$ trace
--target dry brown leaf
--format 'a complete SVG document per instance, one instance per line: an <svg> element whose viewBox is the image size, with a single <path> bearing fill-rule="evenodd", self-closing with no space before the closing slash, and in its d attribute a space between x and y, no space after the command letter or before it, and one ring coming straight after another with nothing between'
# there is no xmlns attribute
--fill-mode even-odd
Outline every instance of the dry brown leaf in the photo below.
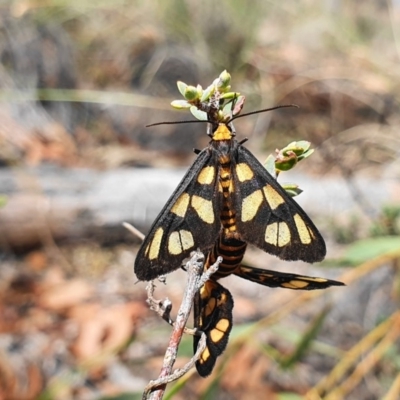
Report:
<svg viewBox="0 0 400 400"><path fill-rule="evenodd" d="M254 367L258 362L260 354L258 348L253 346L244 344L233 356L229 361L226 368L222 382L225 387L229 388L229 390L236 390L241 387L246 387L249 383L249 377L246 371L253 370ZM262 369L261 376L268 368L268 362L266 357L260 357L267 362ZM256 380L261 378L258 373ZM260 367L256 368L260 373ZM253 379L252 382L254 384Z"/></svg>
<svg viewBox="0 0 400 400"><path fill-rule="evenodd" d="M28 268L33 271L35 272L39 272L45 269L48 264L48 260L46 255L45 252L41 251L31 251L25 258L25 262Z"/></svg>
<svg viewBox="0 0 400 400"><path fill-rule="evenodd" d="M71 311L70 316L80 322L80 333L73 347L73 351L78 359L83 361L87 361L107 352L116 350L126 342L132 335L135 321L147 313L147 308L141 302L133 302L129 303L115 305L105 309L96 304L76 307Z"/></svg>
<svg viewBox="0 0 400 400"><path fill-rule="evenodd" d="M26 399L36 399L37 397L43 389L44 383L42 374L38 366L34 365L30 365L29 364L27 373L28 377L29 387L27 388Z"/></svg>
<svg viewBox="0 0 400 400"><path fill-rule="evenodd" d="M250 345L243 345L242 347L229 361L222 377L221 385L229 391L237 393L240 392L240 399L251 399L259 397L259 393L263 393L263 398L267 398L273 400L277 396L275 391L268 382L264 379L270 367L270 362L267 357L260 356L259 350L255 347ZM251 370L251 374L246 373Z"/></svg>
<svg viewBox="0 0 400 400"><path fill-rule="evenodd" d="M80 279L72 279L72 280L63 282L53 286L42 293L39 299L38 303L43 307L57 311L63 310L85 301L89 299L93 293L93 288L86 282Z"/></svg>
<svg viewBox="0 0 400 400"><path fill-rule="evenodd" d="M8 366L4 369L4 365L0 365L0 400L35 400L43 389L43 377L39 368L36 365L30 364L26 366L24 371L13 371L12 367Z"/></svg>

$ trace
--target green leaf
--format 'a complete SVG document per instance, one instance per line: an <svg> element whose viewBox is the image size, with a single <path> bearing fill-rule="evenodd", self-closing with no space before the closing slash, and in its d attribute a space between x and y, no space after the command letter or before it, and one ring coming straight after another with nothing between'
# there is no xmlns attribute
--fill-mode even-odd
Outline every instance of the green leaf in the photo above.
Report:
<svg viewBox="0 0 400 400"><path fill-rule="evenodd" d="M213 93L214 93L215 89L214 85L209 85L203 92L201 98L201 102L203 102L209 99Z"/></svg>
<svg viewBox="0 0 400 400"><path fill-rule="evenodd" d="M182 96L185 97L185 92L188 85L185 83L181 81L178 81L177 84L178 89Z"/></svg>
<svg viewBox="0 0 400 400"><path fill-rule="evenodd" d="M230 89L231 76L225 69L220 75L217 82L217 87L220 91L224 92Z"/></svg>
<svg viewBox="0 0 400 400"><path fill-rule="evenodd" d="M287 153L285 152L293 152L298 156L299 156L307 152L310 148L311 144L309 141L302 140L300 141L294 141L289 144L284 148L280 151L285 154Z"/></svg>
<svg viewBox="0 0 400 400"><path fill-rule="evenodd" d="M197 89L198 94L198 98L201 99L203 95L203 90L202 86L198 84L196 89Z"/></svg>
<svg viewBox="0 0 400 400"><path fill-rule="evenodd" d="M321 329L324 321L330 309L331 308L327 307L322 310L316 318L312 321L310 326L307 330L303 335L300 341L297 345L295 350L292 354L285 358L281 359L280 363L283 368L290 368L294 366L304 355L310 347L313 341Z"/></svg>
<svg viewBox="0 0 400 400"><path fill-rule="evenodd" d="M275 158L275 157L271 155L269 155L264 163L264 166L269 173L275 178L276 178Z"/></svg>
<svg viewBox="0 0 400 400"><path fill-rule="evenodd" d="M304 159L310 156L314 153L314 149L311 149L306 152L298 156L298 159L299 161Z"/></svg>
<svg viewBox="0 0 400 400"><path fill-rule="evenodd" d="M176 109L189 109L192 105L188 102L185 100L175 100L171 102L171 106L175 108Z"/></svg>
<svg viewBox="0 0 400 400"><path fill-rule="evenodd" d="M346 251L342 259L343 261L353 265L357 265L369 260L394 252L400 252L400 236L385 236L383 237L370 238L358 241L349 246Z"/></svg>
<svg viewBox="0 0 400 400"><path fill-rule="evenodd" d="M228 92L221 95L221 99L230 100L235 98L239 99L240 93L241 92ZM244 97L243 95L242 97Z"/></svg>
<svg viewBox="0 0 400 400"><path fill-rule="evenodd" d="M200 98L200 94L197 89L196 87L190 85L186 87L184 94L185 99L189 101L192 101Z"/></svg>
<svg viewBox="0 0 400 400"><path fill-rule="evenodd" d="M294 197L300 195L303 191L297 184L291 183L283 183L281 185L288 194L292 197Z"/></svg>
<svg viewBox="0 0 400 400"><path fill-rule="evenodd" d="M280 153L280 154L276 160L275 163L275 168L280 171L287 171L291 169L297 164L298 160L298 159L297 155L293 152L286 152L285 156Z"/></svg>
<svg viewBox="0 0 400 400"><path fill-rule="evenodd" d="M303 148L305 152L306 151L310 148L311 144L311 142L305 140L301 140L299 141L295 141L296 145L297 147L302 148Z"/></svg>
<svg viewBox="0 0 400 400"><path fill-rule="evenodd" d="M198 108L194 106L193 105L190 109L191 112L194 117L199 120L203 121L207 121L207 113L200 110L198 110Z"/></svg>

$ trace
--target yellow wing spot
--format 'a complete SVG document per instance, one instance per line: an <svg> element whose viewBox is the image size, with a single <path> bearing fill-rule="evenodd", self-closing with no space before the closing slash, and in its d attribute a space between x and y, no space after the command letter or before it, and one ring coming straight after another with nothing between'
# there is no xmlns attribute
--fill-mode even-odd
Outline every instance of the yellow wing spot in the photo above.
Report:
<svg viewBox="0 0 400 400"><path fill-rule="evenodd" d="M200 292L200 296L202 300L204 300L210 297L211 287L209 291L209 282L211 281L207 281L206 284L201 287Z"/></svg>
<svg viewBox="0 0 400 400"><path fill-rule="evenodd" d="M216 329L212 329L210 332L210 337L213 343L217 343L224 337L225 333L226 332L221 332L220 330Z"/></svg>
<svg viewBox="0 0 400 400"><path fill-rule="evenodd" d="M229 319L223 318L224 319L220 319L216 325L216 327L210 331L210 336L213 343L218 343L225 335L231 324Z"/></svg>
<svg viewBox="0 0 400 400"><path fill-rule="evenodd" d="M242 222L244 222L251 221L257 213L260 206L263 200L261 190L257 190L243 199L242 202L241 218Z"/></svg>
<svg viewBox="0 0 400 400"><path fill-rule="evenodd" d="M223 293L217 303L219 307L222 304L226 303L227 299L227 297L225 293ZM231 257L227 257L226 259L227 259ZM236 259L235 257L234 259Z"/></svg>
<svg viewBox="0 0 400 400"><path fill-rule="evenodd" d="M191 204L192 206L195 210L200 218L205 222L209 224L215 223L214 222L214 213L212 203L212 201L208 200L205 199L199 196L193 195L191 200Z"/></svg>
<svg viewBox="0 0 400 400"><path fill-rule="evenodd" d="M290 231L288 225L284 222L280 222L278 225L278 246L281 247L282 247L290 243L291 237Z"/></svg>
<svg viewBox="0 0 400 400"><path fill-rule="evenodd" d="M210 298L205 308L205 316L208 317L214 310L216 306L216 299L214 298Z"/></svg>
<svg viewBox="0 0 400 400"><path fill-rule="evenodd" d="M148 257L151 261L152 260L157 258L159 253L161 242L163 235L164 231L161 227L156 230L150 245L148 248Z"/></svg>
<svg viewBox="0 0 400 400"><path fill-rule="evenodd" d="M177 200L171 209L171 212L183 218L185 215L189 204L190 198L189 194L187 193L183 193Z"/></svg>
<svg viewBox="0 0 400 400"><path fill-rule="evenodd" d="M209 358L210 356L210 352L208 348L206 347L204 351L202 353L200 357L199 362L201 364L205 363Z"/></svg>
<svg viewBox="0 0 400 400"><path fill-rule="evenodd" d="M190 231L182 230L179 232L181 238L182 248L183 250L187 250L193 247L194 245L194 240L191 232Z"/></svg>
<svg viewBox="0 0 400 400"><path fill-rule="evenodd" d="M225 332L229 329L230 325L231 324L229 319L224 318L220 320L219 320L217 324L215 329L217 329L221 331Z"/></svg>
<svg viewBox="0 0 400 400"><path fill-rule="evenodd" d="M245 163L240 163L236 165L236 171L238 178L240 182L243 182L247 180L251 180L254 176L254 174L250 167Z"/></svg>
<svg viewBox="0 0 400 400"><path fill-rule="evenodd" d="M200 172L197 178L198 183L205 185L209 185L209 184L213 183L215 174L215 168L212 166L206 166L208 167L204 167Z"/></svg>
<svg viewBox="0 0 400 400"><path fill-rule="evenodd" d="M265 233L265 241L270 244L275 246L282 247L290 243L291 237L290 231L288 225L284 222L276 223L268 224Z"/></svg>
<svg viewBox="0 0 400 400"><path fill-rule="evenodd" d="M170 254L175 255L181 254L184 251L194 247L194 242L193 237L190 231L182 230L176 231L171 233L168 240L168 250Z"/></svg>
<svg viewBox="0 0 400 400"><path fill-rule="evenodd" d="M277 246L278 236L277 238L278 228L278 223L274 222L276 223L268 224L265 232L265 241L270 244L276 246Z"/></svg>
<svg viewBox="0 0 400 400"><path fill-rule="evenodd" d="M280 205L285 203L285 201L283 197L270 185L266 185L263 189L264 194L267 201L269 205L272 210L276 209Z"/></svg>
<svg viewBox="0 0 400 400"><path fill-rule="evenodd" d="M286 282L281 285L281 287L285 288L294 289L301 289L306 288L309 284L308 282L297 280L291 280L293 281Z"/></svg>
<svg viewBox="0 0 400 400"><path fill-rule="evenodd" d="M304 221L300 216L299 214L295 214L294 217L295 224L301 241L304 244L309 244L312 242L312 238L310 234L310 232Z"/></svg>

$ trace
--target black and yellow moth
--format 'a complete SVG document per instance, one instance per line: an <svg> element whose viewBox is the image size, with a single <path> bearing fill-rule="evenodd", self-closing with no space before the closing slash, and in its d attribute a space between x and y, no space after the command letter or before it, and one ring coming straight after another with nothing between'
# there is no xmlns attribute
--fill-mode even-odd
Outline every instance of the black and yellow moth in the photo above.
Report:
<svg viewBox="0 0 400 400"><path fill-rule="evenodd" d="M135 261L135 272L139 280L151 280L163 274L169 273L179 268L192 251L196 249L206 252L212 248L221 233L226 238L234 238L253 245L284 260L302 260L310 263L323 260L326 253L325 243L320 233L307 215L242 143L236 140L234 132L229 122L213 123L210 144L199 153L196 159L156 219L140 248Z"/></svg>
<svg viewBox="0 0 400 400"><path fill-rule="evenodd" d="M233 298L229 291L220 284L217 280L232 274L262 285L274 288L278 287L296 290L310 290L323 289L333 286L342 286L343 282L321 278L256 268L242 264L242 260L246 249L246 243L236 239L227 239L221 234L212 250L207 254L205 265L206 270L221 256L223 260L218 269L196 294L194 304L194 327L200 331L206 333L206 347L196 364L196 368L200 376L204 377L210 375L218 358L226 348L232 327ZM193 348L196 353L200 336L194 336Z"/></svg>
<svg viewBox="0 0 400 400"><path fill-rule="evenodd" d="M231 123L236 117L225 117L219 113L221 100L217 98L216 102L211 101L197 108L207 111L207 121L211 124L210 142L206 148L198 152L198 156L154 222L140 248L135 261L135 272L139 280L150 280L178 269L193 250L199 249L207 254L205 269L213 264L219 255L224 259L218 271L204 285L196 295L194 305L194 326L207 334L206 347L196 365L199 374L204 377L210 374L218 357L226 347L232 326L233 299L229 291L218 282L220 278L232 274L265 286L309 290L344 284L336 281L254 268L241 264L247 244L251 244L284 260L301 260L310 263L323 260L326 253L325 243L321 235L305 212L286 192L275 179L243 145L244 141L238 143ZM236 106L232 114L239 113L243 104L244 98ZM194 348L196 352L199 337L194 337Z"/></svg>

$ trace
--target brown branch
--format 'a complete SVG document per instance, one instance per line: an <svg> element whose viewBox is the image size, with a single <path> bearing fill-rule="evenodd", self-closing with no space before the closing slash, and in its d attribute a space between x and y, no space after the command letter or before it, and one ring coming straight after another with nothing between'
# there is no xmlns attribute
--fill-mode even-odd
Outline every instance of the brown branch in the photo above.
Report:
<svg viewBox="0 0 400 400"><path fill-rule="evenodd" d="M172 305L171 301L167 298L163 300L159 300L154 297L154 293L156 286L154 281L150 281L146 287L147 295L147 301L146 301L149 305L151 310L154 311L162 318L168 323L173 326L173 322L170 316L171 308L172 310Z"/></svg>
<svg viewBox="0 0 400 400"><path fill-rule="evenodd" d="M149 296L148 302L153 310L157 312L164 320L173 325L173 331L171 335L168 347L166 351L162 368L159 377L155 380L149 382L143 393L142 399L147 399L150 394L152 400L158 400L162 399L165 392L167 383L174 381L186 373L195 363L198 360L206 345L206 337L203 332L195 356L181 369L179 369L172 373L172 369L176 359L179 345L184 332L195 334L200 334L196 331L187 329L186 325L193 303L195 295L202 285L210 278L211 274L216 272L222 259L219 257L216 263L203 273L204 259L204 255L198 251L191 254L191 258L186 265L188 276L187 284L181 305L175 322L173 322L170 316L171 306L169 300L159 301L153 297L154 287L154 282L150 283L147 288Z"/></svg>
<svg viewBox="0 0 400 400"><path fill-rule="evenodd" d="M184 367L177 369L169 375L161 377L161 373L159 378L155 380L150 381L146 387L144 391L142 399L145 400L151 391L154 389L161 388L152 394L151 400L162 398L167 384L176 380L180 378L184 375L191 369L192 369L206 347L206 342L207 336L203 331L195 354ZM155 397L160 395L162 397Z"/></svg>
<svg viewBox="0 0 400 400"><path fill-rule="evenodd" d="M174 327L174 322L171 318L170 313L172 309L172 305L171 301L167 297L163 300L159 300L154 297L154 293L156 286L153 279L153 281L150 281L146 287L147 295L147 302L149 305L151 310L155 312L170 325ZM203 273L198 282L196 291L200 289L211 276L213 274L218 270L219 265L222 261L222 257L218 257L216 263L214 264ZM184 332L191 335L197 335L201 336L196 329L192 329L185 327ZM163 276L158 277L158 280L165 283L165 275L161 275Z"/></svg>

